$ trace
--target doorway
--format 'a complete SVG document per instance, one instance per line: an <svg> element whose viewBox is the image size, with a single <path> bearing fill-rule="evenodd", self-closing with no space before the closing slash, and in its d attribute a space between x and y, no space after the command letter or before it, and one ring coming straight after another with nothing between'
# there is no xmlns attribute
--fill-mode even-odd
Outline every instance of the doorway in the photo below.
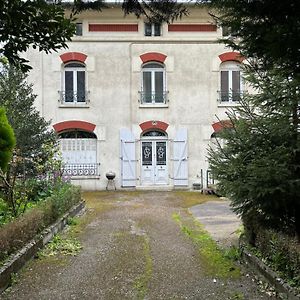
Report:
<svg viewBox="0 0 300 300"><path fill-rule="evenodd" d="M146 186L155 185L168 185L168 174L167 161L168 155L167 138L166 133L158 131L150 131L142 135L141 144L141 180L142 185Z"/></svg>

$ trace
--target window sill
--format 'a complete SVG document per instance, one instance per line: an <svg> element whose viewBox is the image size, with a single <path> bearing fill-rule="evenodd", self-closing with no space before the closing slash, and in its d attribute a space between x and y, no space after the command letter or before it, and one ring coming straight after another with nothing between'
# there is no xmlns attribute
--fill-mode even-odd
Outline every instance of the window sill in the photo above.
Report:
<svg viewBox="0 0 300 300"><path fill-rule="evenodd" d="M240 106L240 103L238 102L233 102L227 101L229 102L218 102L218 107L231 107Z"/></svg>
<svg viewBox="0 0 300 300"><path fill-rule="evenodd" d="M140 104L139 107L142 108L167 108L170 106L167 104Z"/></svg>
<svg viewBox="0 0 300 300"><path fill-rule="evenodd" d="M80 104L78 103L71 103L69 104L59 104L59 108L89 108L90 106L89 104L85 103Z"/></svg>

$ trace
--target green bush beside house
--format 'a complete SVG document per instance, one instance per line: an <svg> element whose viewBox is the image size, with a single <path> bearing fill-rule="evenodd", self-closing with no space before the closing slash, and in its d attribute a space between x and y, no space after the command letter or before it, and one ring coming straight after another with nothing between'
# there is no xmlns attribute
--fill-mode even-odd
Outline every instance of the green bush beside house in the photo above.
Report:
<svg viewBox="0 0 300 300"><path fill-rule="evenodd" d="M0 229L0 261L4 261L7 257L21 248L29 241L32 239L46 227L55 221L72 207L81 201L81 193L80 188L64 182L58 189L54 191L52 195L44 200L39 202L35 207L28 209L25 213L14 219L10 222L1 226Z"/></svg>

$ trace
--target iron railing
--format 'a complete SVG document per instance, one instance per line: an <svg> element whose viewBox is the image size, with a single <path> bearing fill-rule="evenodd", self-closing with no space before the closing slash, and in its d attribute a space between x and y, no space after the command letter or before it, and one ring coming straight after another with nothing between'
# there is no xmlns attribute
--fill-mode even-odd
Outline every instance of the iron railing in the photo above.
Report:
<svg viewBox="0 0 300 300"><path fill-rule="evenodd" d="M100 163L96 163L92 164L67 164L63 166L62 170L63 176L68 176L72 177L81 176L100 176Z"/></svg>
<svg viewBox="0 0 300 300"><path fill-rule="evenodd" d="M140 91L140 103L143 104L166 104L168 101L167 94L168 96L168 91L156 92L148 92Z"/></svg>
<svg viewBox="0 0 300 300"><path fill-rule="evenodd" d="M89 101L89 91L59 91L59 102L62 104L68 104L72 105L72 104L76 105L77 104L87 104Z"/></svg>
<svg viewBox="0 0 300 300"><path fill-rule="evenodd" d="M231 92L225 91L218 91L218 101L222 103L223 102L236 102L240 101L241 97L243 93L244 92L238 91L234 92L230 91Z"/></svg>

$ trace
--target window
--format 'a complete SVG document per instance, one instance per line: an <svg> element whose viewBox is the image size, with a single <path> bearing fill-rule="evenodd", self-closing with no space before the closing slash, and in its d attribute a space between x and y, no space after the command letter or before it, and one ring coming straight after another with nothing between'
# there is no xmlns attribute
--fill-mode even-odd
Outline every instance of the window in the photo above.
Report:
<svg viewBox="0 0 300 300"><path fill-rule="evenodd" d="M82 36L82 23L76 23L76 28L75 35L78 36Z"/></svg>
<svg viewBox="0 0 300 300"><path fill-rule="evenodd" d="M239 101L242 90L242 81L241 76L240 63L232 61L228 61L230 62L225 62L221 64L220 75L220 82L219 101L222 102L234 102Z"/></svg>
<svg viewBox="0 0 300 300"><path fill-rule="evenodd" d="M81 63L77 62L72 62L65 64L64 68L63 77L63 90L61 93L61 102L64 104L83 104L87 102L86 91L86 76L85 65Z"/></svg>
<svg viewBox="0 0 300 300"><path fill-rule="evenodd" d="M161 24L157 23L145 23L145 36L160 36L161 34Z"/></svg>
<svg viewBox="0 0 300 300"><path fill-rule="evenodd" d="M81 130L68 130L59 134L59 144L63 162L63 174L71 177L78 176L99 176L99 163L97 163L97 136L93 132L89 132Z"/></svg>
<svg viewBox="0 0 300 300"><path fill-rule="evenodd" d="M141 103L144 104L166 104L166 94L165 74L165 70L164 65L156 62L151 62L146 64L142 68L142 80Z"/></svg>

